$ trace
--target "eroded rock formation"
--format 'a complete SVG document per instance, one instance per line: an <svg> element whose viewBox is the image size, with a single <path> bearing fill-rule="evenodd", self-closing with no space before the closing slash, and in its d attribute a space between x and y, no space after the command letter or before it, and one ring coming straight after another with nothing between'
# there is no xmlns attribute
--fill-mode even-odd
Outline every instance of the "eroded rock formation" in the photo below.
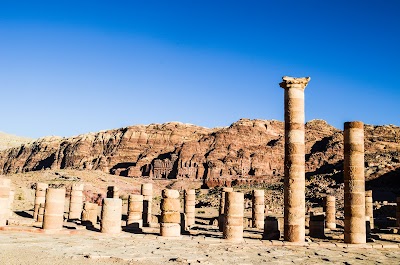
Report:
<svg viewBox="0 0 400 265"><path fill-rule="evenodd" d="M4 174L49 169L65 169L100 170L113 174L131 177L172 178L204 181L208 186L240 184L281 179L283 175L284 145L284 122L269 120L256 120L242 119L225 128L209 129L197 126L178 123L154 124L146 126L133 126L119 129L87 134L69 138L51 137L40 139L32 143L9 149L0 151L0 174ZM379 183L399 182L392 176L400 174L400 128L392 125L384 126L365 125L365 143L366 179ZM335 177L342 176L343 164L343 132L320 120L313 120L305 124L306 164L307 177L318 174L327 174Z"/></svg>

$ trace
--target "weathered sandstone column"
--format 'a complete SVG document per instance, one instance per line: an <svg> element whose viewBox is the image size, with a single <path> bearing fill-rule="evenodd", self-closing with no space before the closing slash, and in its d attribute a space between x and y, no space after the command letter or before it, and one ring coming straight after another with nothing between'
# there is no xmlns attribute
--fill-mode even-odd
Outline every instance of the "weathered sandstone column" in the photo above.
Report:
<svg viewBox="0 0 400 265"><path fill-rule="evenodd" d="M195 224L195 211L196 197L195 190L185 190L184 197L184 211L186 219L185 220L185 224L186 228L188 228Z"/></svg>
<svg viewBox="0 0 400 265"><path fill-rule="evenodd" d="M102 209L101 214L101 233L113 234L117 234L121 232L121 228L122 206L122 200L118 198L104 198L103 201Z"/></svg>
<svg viewBox="0 0 400 265"><path fill-rule="evenodd" d="M107 198L114 198L118 199L119 197L119 188L115 186L108 186L107 191Z"/></svg>
<svg viewBox="0 0 400 265"><path fill-rule="evenodd" d="M68 220L73 220L80 219L81 217L82 212L83 208L83 194L84 184L76 183L74 183L71 188L70 200L69 211L69 215Z"/></svg>
<svg viewBox="0 0 400 265"><path fill-rule="evenodd" d="M264 197L264 190L253 190L252 193L252 226L255 228L263 229L264 227L264 212L265 208Z"/></svg>
<svg viewBox="0 0 400 265"><path fill-rule="evenodd" d="M324 198L324 205L326 216L326 228L331 229L336 229L336 215L335 200L335 196L334 196L329 195Z"/></svg>
<svg viewBox="0 0 400 265"><path fill-rule="evenodd" d="M344 239L346 243L356 244L357 243L366 243L366 229L365 206L365 187L364 164L364 127L362 122L346 122L344 125L344 204L344 213L345 217L344 226Z"/></svg>
<svg viewBox="0 0 400 265"><path fill-rule="evenodd" d="M180 224L181 220L181 216L180 212L181 208L179 197L179 191L175 190L166 189L162 191L162 198L160 208L161 206L161 213L160 234L161 236L176 237L181 235L181 226Z"/></svg>
<svg viewBox="0 0 400 265"><path fill-rule="evenodd" d="M374 229L374 224L373 207L373 196L372 190L367 190L369 191L365 191L365 215L369 217L369 219L370 229Z"/></svg>
<svg viewBox="0 0 400 265"><path fill-rule="evenodd" d="M82 216L82 223L85 225L90 226L94 226L96 223L97 225L97 215L98 205L95 203L85 202L83 207Z"/></svg>
<svg viewBox="0 0 400 265"><path fill-rule="evenodd" d="M278 240L280 239L279 220L277 217L271 216L267 216L265 219L264 231L263 235L263 239L270 240Z"/></svg>
<svg viewBox="0 0 400 265"><path fill-rule="evenodd" d="M396 200L397 203L396 212L397 226L400 227L400 197L397 197Z"/></svg>
<svg viewBox="0 0 400 265"><path fill-rule="evenodd" d="M325 237L324 230L325 226L324 222L325 220L325 216L322 214L314 215L312 212L310 216L309 230L309 234L311 237L318 238L323 238Z"/></svg>
<svg viewBox="0 0 400 265"><path fill-rule="evenodd" d="M2 226L6 226L8 220L10 216L9 203L9 199L11 187L11 181L10 179L0 178L0 227Z"/></svg>
<svg viewBox="0 0 400 265"><path fill-rule="evenodd" d="M280 85L285 91L285 159L284 166L285 170L284 185L284 240L292 242L305 242L305 147L304 124L305 120L304 107L304 90L310 80L310 77L302 78L296 78L284 76Z"/></svg>
<svg viewBox="0 0 400 265"><path fill-rule="evenodd" d="M153 187L152 183L145 183L141 185L141 195L143 195L143 225L149 227L147 226L151 226L152 218L152 209L153 191Z"/></svg>
<svg viewBox="0 0 400 265"><path fill-rule="evenodd" d="M40 204L43 204L43 206L45 202L46 190L48 188L48 184L44 183L36 183L36 188L34 206L34 210L33 217L35 221L38 221L38 215Z"/></svg>
<svg viewBox="0 0 400 265"><path fill-rule="evenodd" d="M44 216L45 203L40 203L39 205L37 218L37 222L43 222Z"/></svg>
<svg viewBox="0 0 400 265"><path fill-rule="evenodd" d="M61 230L63 226L64 216L65 192L66 192L65 188L58 188L60 189L52 188L48 188L46 192L45 204L44 211L43 224L42 228L46 230Z"/></svg>
<svg viewBox="0 0 400 265"><path fill-rule="evenodd" d="M244 206L244 194L236 192L225 192L225 208L224 219L223 234L223 238L229 240L238 241L243 240L243 228Z"/></svg>
<svg viewBox="0 0 400 265"><path fill-rule="evenodd" d="M128 204L128 211L127 226L129 226L135 228L141 228L143 225L143 195L129 195Z"/></svg>
<svg viewBox="0 0 400 265"><path fill-rule="evenodd" d="M229 187L223 187L221 192L219 208L219 215L218 219L219 231L222 232L223 232L224 219L225 205L225 193L228 192L233 192L233 188Z"/></svg>

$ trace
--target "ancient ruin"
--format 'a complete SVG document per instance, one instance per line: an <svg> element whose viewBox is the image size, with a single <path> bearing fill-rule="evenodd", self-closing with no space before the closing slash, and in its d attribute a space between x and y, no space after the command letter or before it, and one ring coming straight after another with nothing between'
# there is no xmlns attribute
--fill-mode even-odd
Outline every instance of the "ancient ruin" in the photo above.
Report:
<svg viewBox="0 0 400 265"><path fill-rule="evenodd" d="M46 194L44 210L43 224L42 228L45 230L61 230L63 227L64 218L64 214L65 196L66 192L65 188L49 188L46 190Z"/></svg>
<svg viewBox="0 0 400 265"><path fill-rule="evenodd" d="M84 184L76 183L75 182L72 186L70 194L69 216L68 219L70 220L74 220L81 219L81 217L83 206L84 201L83 194Z"/></svg>
<svg viewBox="0 0 400 265"><path fill-rule="evenodd" d="M219 231L222 232L223 230L224 225L225 207L225 193L228 192L233 192L233 188L229 187L223 187L221 192L219 206L219 212L218 221Z"/></svg>
<svg viewBox="0 0 400 265"><path fill-rule="evenodd" d="M82 219L82 224L86 225L87 226L93 226L97 224L97 222L98 214L97 216L98 205L94 203L86 202L85 202L83 207L82 216L81 221Z"/></svg>
<svg viewBox="0 0 400 265"><path fill-rule="evenodd" d="M304 242L305 238L305 133L304 126L305 122L304 105L304 90L311 78L295 78L286 76L282 78L283 82L279 85L284 89L285 115L285 180L284 187L285 191L284 196L284 239L291 242Z"/></svg>
<svg viewBox="0 0 400 265"><path fill-rule="evenodd" d="M162 198L160 208L161 206L160 229L160 235L167 237L177 237L181 235L181 213L180 215L181 207L179 197L179 191L175 190L166 189L162 191Z"/></svg>
<svg viewBox="0 0 400 265"><path fill-rule="evenodd" d="M336 202L335 204L336 199L335 196L334 196L329 195L324 198L324 210L326 214L326 223L325 221L326 228L331 229L336 229Z"/></svg>
<svg viewBox="0 0 400 265"><path fill-rule="evenodd" d="M345 242L355 244L366 243L366 229L365 206L365 188L364 165L364 126L362 122L346 122L344 125L344 180L345 187L344 194L344 214L345 218L344 223L344 238Z"/></svg>
<svg viewBox="0 0 400 265"><path fill-rule="evenodd" d="M143 195L138 195L130 194L128 200L127 226L131 227L132 228L141 228L143 225Z"/></svg>
<svg viewBox="0 0 400 265"><path fill-rule="evenodd" d="M101 233L112 234L119 234L122 230L121 226L122 210L122 200L118 198L104 198L103 201L102 209L101 214L101 227L100 229Z"/></svg>
<svg viewBox="0 0 400 265"><path fill-rule="evenodd" d="M365 213L366 217L369 217L369 229L374 229L374 223L373 206L373 197L372 190L368 190L366 191L365 192Z"/></svg>
<svg viewBox="0 0 400 265"><path fill-rule="evenodd" d="M11 189L11 181L10 179L0 178L0 227L6 225L8 220L10 216L9 202L9 198Z"/></svg>
<svg viewBox="0 0 400 265"><path fill-rule="evenodd" d="M152 220L152 210L153 190L153 185L150 183L145 183L141 185L141 195L143 195L143 225L146 226L151 226Z"/></svg>
<svg viewBox="0 0 400 265"><path fill-rule="evenodd" d="M195 213L196 197L195 190L185 190L184 197L184 206L185 220L185 224L186 228L189 228L195 224Z"/></svg>
<svg viewBox="0 0 400 265"><path fill-rule="evenodd" d="M263 229L264 227L264 211L265 207L264 198L264 190L253 190L252 193L252 226L255 228Z"/></svg>
<svg viewBox="0 0 400 265"><path fill-rule="evenodd" d="M223 232L223 238L228 240L235 241L239 241L243 240L243 228L244 206L244 194L237 192L226 192L225 195L224 219Z"/></svg>

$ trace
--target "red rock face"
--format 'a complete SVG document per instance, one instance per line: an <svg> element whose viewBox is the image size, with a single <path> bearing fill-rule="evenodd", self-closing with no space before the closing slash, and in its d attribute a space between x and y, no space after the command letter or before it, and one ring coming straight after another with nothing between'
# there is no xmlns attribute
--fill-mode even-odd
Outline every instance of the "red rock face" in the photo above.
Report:
<svg viewBox="0 0 400 265"><path fill-rule="evenodd" d="M131 177L148 177L156 179L172 178L203 181L208 186L257 183L275 181L283 177L284 143L284 122L276 121L242 119L225 128L210 129L178 123L154 124L146 126L136 126L82 135L70 138L43 138L31 144L25 144L19 147L0 151L0 173L5 174L47 169L73 169L100 170L113 174ZM322 174L340 177L342 173L343 151L343 133L320 119L306 123L306 170L307 176ZM400 173L400 128L395 126L374 126L366 125L365 130L366 162L366 174L367 180L382 182L393 181L391 175Z"/></svg>

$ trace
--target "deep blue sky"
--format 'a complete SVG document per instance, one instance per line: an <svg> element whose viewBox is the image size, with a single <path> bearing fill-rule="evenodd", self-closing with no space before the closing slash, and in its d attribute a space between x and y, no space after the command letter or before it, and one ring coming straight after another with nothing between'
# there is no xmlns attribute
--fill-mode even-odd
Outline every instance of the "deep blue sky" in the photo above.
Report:
<svg viewBox="0 0 400 265"><path fill-rule="evenodd" d="M82 133L131 125L178 121L210 127L226 126L241 118L251 118L283 120L283 91L278 85L284 75L312 77L306 92L306 120L323 119L340 129L345 121L360 120L370 124L399 124L400 88L400 0L371 1L178 1L0 1L0 86L1 92L0 113L0 131L31 137L50 135L70 136Z"/></svg>

